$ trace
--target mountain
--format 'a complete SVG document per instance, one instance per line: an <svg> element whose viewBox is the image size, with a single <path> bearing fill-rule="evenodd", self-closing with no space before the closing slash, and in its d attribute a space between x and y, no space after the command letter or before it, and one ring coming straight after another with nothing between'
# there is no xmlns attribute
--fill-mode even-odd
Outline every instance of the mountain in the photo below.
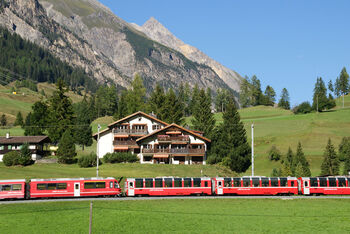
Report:
<svg viewBox="0 0 350 234"><path fill-rule="evenodd" d="M146 34L150 38L156 41L180 52L186 56L187 58L200 64L204 64L212 68L218 75L228 86L234 90L239 90L240 86L240 82L242 78L239 74L232 70L224 66L211 58L198 49L190 45L186 44L174 35L158 21L152 17L140 27L136 24L132 24L136 29Z"/></svg>
<svg viewBox="0 0 350 234"><path fill-rule="evenodd" d="M211 65L215 62L195 48L181 43L177 46L167 44L158 38L151 36L151 30L147 30L147 25L151 25L152 21L146 23L142 30L137 30L133 25L126 22L112 13L109 9L96 0L1 0L0 2L5 2L0 9L0 25L43 47L62 60L74 66L83 68L86 73L91 74L102 83L112 81L121 86L128 87L135 73L139 73L144 79L146 88L150 91L157 81L166 88L177 88L181 82L187 82L192 86L197 83L202 88L210 87L213 91L219 88L231 88L237 92L240 76L230 70L237 78L231 78L222 74L228 71L219 68L221 64Z"/></svg>

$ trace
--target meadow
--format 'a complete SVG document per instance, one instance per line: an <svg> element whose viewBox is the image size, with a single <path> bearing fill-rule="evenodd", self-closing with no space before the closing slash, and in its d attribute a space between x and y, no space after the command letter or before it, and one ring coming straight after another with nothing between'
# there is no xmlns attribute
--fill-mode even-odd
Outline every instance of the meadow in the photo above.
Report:
<svg viewBox="0 0 350 234"><path fill-rule="evenodd" d="M93 212L92 233L282 233L347 233L350 228L349 215L350 203L339 199L297 199L291 200L269 199L184 199L124 201L122 199L118 201L93 201ZM25 204L0 204L0 224L2 233L87 233L89 229L89 201L77 202L52 202Z"/></svg>

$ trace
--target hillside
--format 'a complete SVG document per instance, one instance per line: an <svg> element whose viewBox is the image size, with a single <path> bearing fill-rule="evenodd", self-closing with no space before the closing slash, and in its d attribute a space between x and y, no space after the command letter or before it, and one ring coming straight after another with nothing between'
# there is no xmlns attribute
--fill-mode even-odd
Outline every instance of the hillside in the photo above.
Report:
<svg viewBox="0 0 350 234"><path fill-rule="evenodd" d="M146 88L149 92L157 81L166 88L178 88L180 84L186 82L193 86L197 83L200 88L210 87L214 92L219 88L225 88L230 89L232 83L226 82L227 78L223 78L208 65L191 60L182 53L153 40L114 14L106 7L95 0L62 0L58 1L48 0L7 0L0 13L0 25L28 40L50 51L53 55L75 67L79 67L87 73L93 75L100 83L113 82L123 87L128 87L135 73L139 73L144 79ZM236 84L240 83L240 76L232 71L235 77L231 77Z"/></svg>
<svg viewBox="0 0 350 234"><path fill-rule="evenodd" d="M277 108L262 106L247 108L239 110L241 117L246 129L249 143L251 140L251 124L254 123L255 159L255 174L269 176L273 168L280 168L280 162L269 162L267 154L268 151L274 144L284 155L290 146L294 152L299 141L302 143L303 149L307 159L310 163L313 175L319 175L320 171L320 166L323 159L323 152L329 137L337 149L342 137L350 135L350 122L349 118L350 114L350 95L345 97L345 104L346 108L341 108L342 102L338 99L336 108L331 111L320 113L313 113L302 115L295 115L290 111L284 110ZM97 124L101 124L103 130L109 123L113 122L112 117L104 117L96 120L92 123L93 128L93 132L97 132ZM10 131L12 135L19 135L23 134L23 130L17 127L9 129L0 129L0 136L4 136L7 131ZM28 103L18 99L0 98L0 102L10 99L15 101L28 109ZM222 116L220 112L214 116L219 124L222 120ZM96 146L95 142L92 146L87 148L85 152L95 151ZM252 169L248 169L245 175L250 175ZM4 89L0 88L0 95L3 95ZM71 93L78 101L80 96L75 96ZM190 123L190 118L188 118L186 123ZM83 152L79 151L79 154Z"/></svg>

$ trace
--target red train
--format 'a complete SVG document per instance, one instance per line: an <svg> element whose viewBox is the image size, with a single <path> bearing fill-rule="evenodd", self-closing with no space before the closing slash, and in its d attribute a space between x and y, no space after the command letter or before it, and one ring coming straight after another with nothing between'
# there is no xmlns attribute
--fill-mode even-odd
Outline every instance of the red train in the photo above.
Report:
<svg viewBox="0 0 350 234"><path fill-rule="evenodd" d="M126 196L166 196L189 195L298 195L350 195L350 177L338 176L340 177L304 177L300 178L290 177L241 177L225 178L221 177L211 178L206 177L196 178L161 177L157 178L127 178L125 182L124 191ZM42 198L75 197L121 196L122 192L118 182L115 178L109 177L107 178L91 178L33 179L26 183L25 179L19 180L0 180L0 199L19 199Z"/></svg>
<svg viewBox="0 0 350 234"><path fill-rule="evenodd" d="M48 179L33 179L28 183L23 180L6 180L0 181L0 199L12 199L46 198L71 197L103 196L121 196L121 189L118 182L115 178L109 177L107 178L70 178Z"/></svg>

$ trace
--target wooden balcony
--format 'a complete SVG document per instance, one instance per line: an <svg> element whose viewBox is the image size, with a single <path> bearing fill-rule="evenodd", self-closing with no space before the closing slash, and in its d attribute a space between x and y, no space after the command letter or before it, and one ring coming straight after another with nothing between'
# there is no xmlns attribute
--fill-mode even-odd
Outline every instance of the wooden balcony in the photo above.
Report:
<svg viewBox="0 0 350 234"><path fill-rule="evenodd" d="M137 145L136 141L134 140L128 140L124 141L116 140L114 142L113 140L113 145L121 145L125 146L130 145Z"/></svg>
<svg viewBox="0 0 350 234"><path fill-rule="evenodd" d="M161 143L165 143L169 142L170 143L175 142L188 143L189 141L189 136L185 135L186 136L176 136L162 135L158 135L157 138L158 142Z"/></svg>
<svg viewBox="0 0 350 234"><path fill-rule="evenodd" d="M170 149L152 149L154 148L149 149L143 148L142 151L142 153L148 154L163 153L170 153Z"/></svg>
<svg viewBox="0 0 350 234"><path fill-rule="evenodd" d="M148 135L148 130L146 129L113 129L113 134L116 135Z"/></svg>
<svg viewBox="0 0 350 234"><path fill-rule="evenodd" d="M205 149L203 148L201 149L189 149L189 154L205 154Z"/></svg>
<svg viewBox="0 0 350 234"><path fill-rule="evenodd" d="M142 151L142 153L147 154L163 153L180 154L190 154L188 155L195 154L205 154L205 150L203 149L194 149L184 148L176 149L178 148L168 149L155 149L151 148L149 149L143 148Z"/></svg>

